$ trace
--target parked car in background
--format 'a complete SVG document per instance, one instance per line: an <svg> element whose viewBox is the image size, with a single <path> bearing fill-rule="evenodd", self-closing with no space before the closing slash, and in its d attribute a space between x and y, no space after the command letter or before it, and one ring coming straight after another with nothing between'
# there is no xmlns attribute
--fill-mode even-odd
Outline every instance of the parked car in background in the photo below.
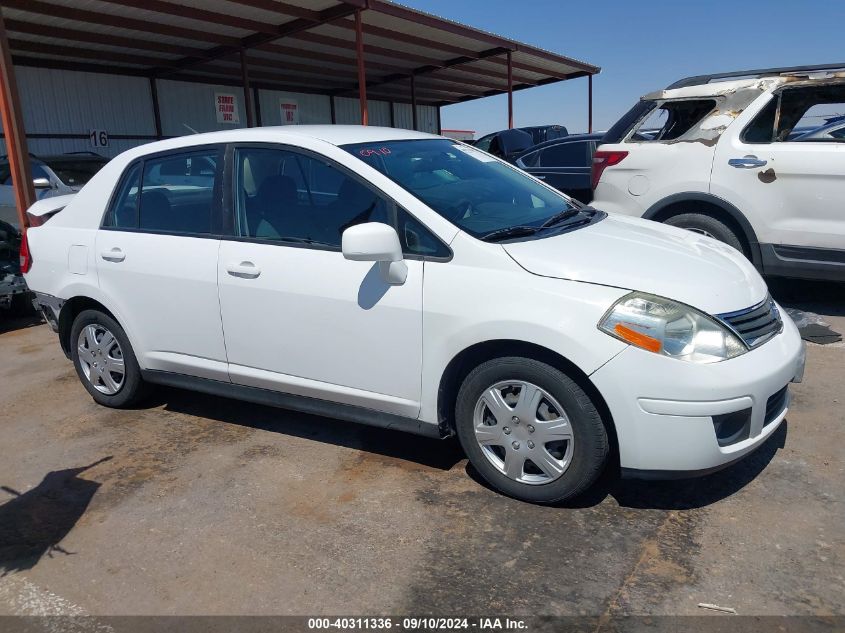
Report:
<svg viewBox="0 0 845 633"><path fill-rule="evenodd" d="M793 321L775 305L755 268L735 250L709 238L651 222L609 215L580 205L508 163L454 140L410 130L332 125L240 129L159 141L120 154L74 197L39 201L28 211L41 222L27 231L21 250L21 268L87 392L101 405L126 408L141 399L148 384L165 384L437 437L457 435L474 468L497 489L526 501L551 502L575 496L593 484L614 454L630 476L690 476L732 463L760 447L779 427L789 407L788 385L803 375L803 345ZM147 174L203 172L213 163L213 174L186 187Z"/></svg>
<svg viewBox="0 0 845 633"><path fill-rule="evenodd" d="M20 270L19 254L21 239L18 229L10 223L0 220L0 317L8 313L19 314L31 308L30 297L26 284Z"/></svg>
<svg viewBox="0 0 845 633"><path fill-rule="evenodd" d="M591 172L593 154L605 133L571 135L549 141L532 147L515 159L515 164L530 174L583 203L588 204L592 201Z"/></svg>
<svg viewBox="0 0 845 633"><path fill-rule="evenodd" d="M802 141L832 141L845 142L845 120L837 120L837 121L823 125L817 128L805 132L789 140Z"/></svg>
<svg viewBox="0 0 845 633"><path fill-rule="evenodd" d="M519 129L510 129L497 132L486 151L492 155L507 161L513 163L518 156L522 154L529 148L535 145L534 141L530 134Z"/></svg>
<svg viewBox="0 0 845 633"><path fill-rule="evenodd" d="M37 199L42 199L76 192L86 183L107 163L108 159L92 152L82 152L48 156L30 155L30 166ZM10 169L7 157L0 158L0 219L17 226L18 220Z"/></svg>
<svg viewBox="0 0 845 633"><path fill-rule="evenodd" d="M610 129L593 159L594 206L605 211L648 218L716 238L744 253L764 274L845 281L845 140L835 130L823 139L805 135L789 138L793 130L814 127L814 122L840 114L845 110L845 70L836 66L745 71L685 79L663 90L648 94ZM641 130L658 130L644 135Z"/></svg>
<svg viewBox="0 0 845 633"><path fill-rule="evenodd" d="M568 129L561 125L547 125L543 126L534 126L515 128L530 134L532 140L531 144L534 145L558 138L564 137L568 135ZM501 131L485 135L472 143L475 146L484 151L490 151L490 147L493 140Z"/></svg>

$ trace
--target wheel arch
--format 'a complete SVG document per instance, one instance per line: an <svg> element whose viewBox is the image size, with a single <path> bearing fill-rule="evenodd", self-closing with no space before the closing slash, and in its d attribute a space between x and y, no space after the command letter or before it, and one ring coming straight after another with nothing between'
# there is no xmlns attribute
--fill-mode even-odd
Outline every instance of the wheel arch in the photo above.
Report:
<svg viewBox="0 0 845 633"><path fill-rule="evenodd" d="M756 268L762 271L762 260L761 251L756 233L751 224L742 212L728 201L708 193L698 192L684 192L669 196L652 205L642 216L645 219L663 222L674 215L682 208L690 211L690 203L694 203L694 208L699 211L708 211L715 217L723 221L739 231L739 236L748 248L748 256Z"/></svg>
<svg viewBox="0 0 845 633"><path fill-rule="evenodd" d="M524 341L511 339L497 339L476 343L464 349L454 356L442 373L438 389L437 407L439 428L442 436L449 436L455 433L454 413L459 389L465 378L474 368L487 361L497 358L512 356L524 357L543 362L565 373L583 389L595 404L605 426L611 446L611 453L614 460L618 458L618 443L615 426L610 410L601 394L592 382L587 374L576 365L560 354L540 345Z"/></svg>
<svg viewBox="0 0 845 633"><path fill-rule="evenodd" d="M58 335L62 349L66 356L70 359L70 335L72 326L75 319L82 311L90 309L97 310L107 315L111 318L120 323L112 311L100 302L90 297L82 295L77 295L68 300L63 304L59 315L58 324Z"/></svg>

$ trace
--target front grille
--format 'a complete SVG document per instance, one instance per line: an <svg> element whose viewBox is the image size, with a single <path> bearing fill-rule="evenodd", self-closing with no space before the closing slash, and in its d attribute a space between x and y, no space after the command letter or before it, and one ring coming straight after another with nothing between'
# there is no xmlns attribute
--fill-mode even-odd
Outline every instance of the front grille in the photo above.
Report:
<svg viewBox="0 0 845 633"><path fill-rule="evenodd" d="M736 333L746 344L750 348L755 348L782 330L782 321L779 311L774 302L769 295L762 303L750 308L734 312L717 315L717 317Z"/></svg>
<svg viewBox="0 0 845 633"><path fill-rule="evenodd" d="M764 422L764 426L769 424L780 415L787 406L788 398L788 384L767 399Z"/></svg>

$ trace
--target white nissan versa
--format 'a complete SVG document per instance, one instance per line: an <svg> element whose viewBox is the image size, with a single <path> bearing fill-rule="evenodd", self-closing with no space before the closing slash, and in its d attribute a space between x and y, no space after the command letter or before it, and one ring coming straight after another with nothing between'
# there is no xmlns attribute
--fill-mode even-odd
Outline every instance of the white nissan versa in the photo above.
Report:
<svg viewBox="0 0 845 633"><path fill-rule="evenodd" d="M616 443L623 473L636 476L689 476L727 465L759 447L787 415L787 384L802 379L804 347L792 320L777 308L755 268L734 248L692 232L585 208L508 164L467 145L425 133L373 127L301 126L236 130L165 140L127 151L110 162L75 196L41 201L28 210L32 221L21 255L25 277L87 390L98 403L117 408L136 402L149 384L166 384L437 437L456 434L474 467L497 489L521 499L548 503L581 493L597 479Z"/></svg>

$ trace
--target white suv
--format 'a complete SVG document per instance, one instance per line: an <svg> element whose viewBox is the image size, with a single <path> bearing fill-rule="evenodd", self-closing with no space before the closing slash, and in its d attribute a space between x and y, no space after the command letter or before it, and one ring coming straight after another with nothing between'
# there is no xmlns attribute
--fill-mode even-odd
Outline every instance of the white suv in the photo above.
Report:
<svg viewBox="0 0 845 633"><path fill-rule="evenodd" d="M689 78L646 96L607 133L594 159L593 183L595 208L659 221L714 237L742 251L764 274L845 281L845 138L836 123L845 120L845 71L840 67L815 67L808 69L773 69Z"/></svg>
<svg viewBox="0 0 845 633"><path fill-rule="evenodd" d="M737 251L707 237L641 220L613 217L576 204L550 187L484 152L442 137L395 129L334 126L294 126L221 132L168 140L133 149L114 159L75 197L41 201L28 211L35 220L22 245L22 271L86 389L99 404L121 408L139 400L148 384L167 384L437 437L457 434L474 467L496 488L523 499L546 503L575 495L591 485L617 448L620 466L631 475L690 475L727 465L754 450L774 432L788 411L787 385L803 373L803 346L793 322L774 304L760 275Z"/></svg>

